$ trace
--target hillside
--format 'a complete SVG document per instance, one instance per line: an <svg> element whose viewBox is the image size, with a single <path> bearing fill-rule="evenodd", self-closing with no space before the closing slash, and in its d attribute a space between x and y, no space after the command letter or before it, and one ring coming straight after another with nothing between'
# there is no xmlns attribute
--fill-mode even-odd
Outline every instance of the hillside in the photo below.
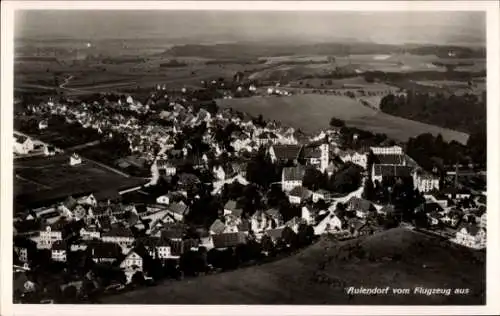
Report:
<svg viewBox="0 0 500 316"><path fill-rule="evenodd" d="M484 304L485 288L485 262L484 254L453 246L430 237L408 230L397 228L358 240L337 242L324 238L312 246L293 256L271 263L230 272L181 281L169 281L161 285L105 298L102 303L111 304L334 304L410 304L414 305L441 304ZM412 289L417 286L429 288L471 288L471 295L444 295L350 296L345 294L344 288L349 286L360 287L407 287Z"/></svg>

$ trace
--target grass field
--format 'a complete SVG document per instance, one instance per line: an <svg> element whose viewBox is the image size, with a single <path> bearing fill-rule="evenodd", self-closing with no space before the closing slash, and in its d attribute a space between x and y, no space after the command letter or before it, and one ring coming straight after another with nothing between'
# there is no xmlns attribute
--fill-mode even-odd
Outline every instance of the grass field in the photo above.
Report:
<svg viewBox="0 0 500 316"><path fill-rule="evenodd" d="M423 133L441 134L446 141L455 140L465 144L469 136L464 133L385 114L364 106L356 100L341 96L308 94L285 97L264 97L238 98L227 100L218 100L218 105L226 109L230 107L254 115L262 114L265 118L277 120L306 132L316 132L322 129L328 128L331 117L335 117L344 120L348 125L373 132L386 134L391 138L405 142L409 137L413 137Z"/></svg>
<svg viewBox="0 0 500 316"><path fill-rule="evenodd" d="M37 157L16 159L14 163L14 171L15 175L14 186L14 193L16 201L22 205L28 205L40 203L55 199L64 198L70 195L80 195L95 192L110 190L119 190L143 184L147 181L141 179L123 176L99 164L83 159L81 165L69 166L69 155L64 154L50 157Z"/></svg>
<svg viewBox="0 0 500 316"><path fill-rule="evenodd" d="M485 253L477 253L419 233L397 228L358 240L340 242L329 240L325 237L317 243L293 256L270 263L215 275L206 276L182 281L168 281L164 284L104 298L102 303L109 304L278 304L385 305L460 305L485 304ZM420 286L428 288L470 288L470 295L392 295L380 296L346 295L345 288L350 286L408 288L412 291L414 287Z"/></svg>

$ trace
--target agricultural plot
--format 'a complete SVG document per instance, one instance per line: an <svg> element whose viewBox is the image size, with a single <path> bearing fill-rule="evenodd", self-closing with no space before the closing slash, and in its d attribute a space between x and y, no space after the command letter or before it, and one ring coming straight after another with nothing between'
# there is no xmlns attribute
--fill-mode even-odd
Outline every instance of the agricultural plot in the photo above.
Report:
<svg viewBox="0 0 500 316"><path fill-rule="evenodd" d="M465 144L468 138L467 134L431 125L405 119L389 115L364 106L359 102L348 97L328 95L306 94L286 97L273 96L269 97L240 98L227 100L219 100L218 104L224 108L233 108L254 115L262 114L265 118L279 121L304 131L313 133L319 130L328 128L331 117L335 117L343 120L350 126L377 133L385 133L388 137L401 141L405 141L410 137L414 137L423 133L441 134L446 141L455 140Z"/></svg>
<svg viewBox="0 0 500 316"><path fill-rule="evenodd" d="M69 155L59 155L50 157L23 158L15 160L14 165L15 180L14 181L14 193L16 201L22 205L34 205L48 201L60 199L64 198L70 195L79 195L110 190L120 190L144 184L146 180L130 177L126 177L111 170L97 163L83 159L81 164L73 166L69 166Z"/></svg>

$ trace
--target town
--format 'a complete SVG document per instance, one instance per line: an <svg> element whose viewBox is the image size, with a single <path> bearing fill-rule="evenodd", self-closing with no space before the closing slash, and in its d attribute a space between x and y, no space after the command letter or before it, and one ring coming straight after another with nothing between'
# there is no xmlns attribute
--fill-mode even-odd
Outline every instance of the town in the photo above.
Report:
<svg viewBox="0 0 500 316"><path fill-rule="evenodd" d="M374 234L396 227L403 227L472 249L484 249L486 245L486 185L467 179L464 174L484 175L485 171L467 171L467 166L455 163L442 170L421 166L420 157L411 156L416 150L408 144L346 126L342 119L332 118L328 129L310 134L275 121L229 109L220 109L209 93L211 85L221 89L224 83L213 79L204 89L168 89L160 83L139 101L132 95L107 93L81 99L56 95L41 103L31 104L15 117L14 145L16 182L30 193L16 197L14 220L14 301L26 303L57 303L98 302L101 296L155 285L168 279L176 280L223 272L288 256L327 235L337 240L346 240ZM271 98L286 98L290 93L282 89L256 86L252 83L240 83L226 88L226 99L243 92ZM52 181L60 186L51 189Z"/></svg>

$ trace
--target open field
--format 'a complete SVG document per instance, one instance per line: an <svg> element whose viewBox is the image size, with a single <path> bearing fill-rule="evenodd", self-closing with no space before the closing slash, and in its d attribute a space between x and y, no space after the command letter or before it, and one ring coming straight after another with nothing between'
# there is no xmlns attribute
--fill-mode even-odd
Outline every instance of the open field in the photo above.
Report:
<svg viewBox="0 0 500 316"><path fill-rule="evenodd" d="M335 117L344 120L347 125L377 133L385 133L388 137L401 141L405 141L410 137L414 137L423 133L442 134L444 140L448 141L455 140L465 144L469 136L464 133L389 115L364 106L357 101L346 97L340 96L308 94L285 97L279 97L275 96L267 97L238 98L227 100L218 100L219 107L231 108L254 115L262 114L265 118L277 120L306 132L315 132L319 130L328 128L331 117Z"/></svg>
<svg viewBox="0 0 500 316"><path fill-rule="evenodd" d="M363 239L340 242L330 240L326 237L295 255L270 263L229 272L181 281L168 281L160 285L104 298L102 303L109 304L277 304L390 305L477 305L485 303L485 258L484 253L475 252L423 234L399 228L395 228ZM408 288L412 291L417 285L426 288L469 288L470 294L430 295L415 294L403 295L346 295L345 288L351 286L357 287Z"/></svg>
<svg viewBox="0 0 500 316"><path fill-rule="evenodd" d="M33 205L47 201L58 199L62 199L70 195L79 195L102 191L113 190L119 190L139 185L144 184L146 180L123 176L95 162L83 159L81 165L69 166L69 155L64 154L50 157L22 158L16 159L14 163L15 180L14 183L14 191L15 199L22 205Z"/></svg>

